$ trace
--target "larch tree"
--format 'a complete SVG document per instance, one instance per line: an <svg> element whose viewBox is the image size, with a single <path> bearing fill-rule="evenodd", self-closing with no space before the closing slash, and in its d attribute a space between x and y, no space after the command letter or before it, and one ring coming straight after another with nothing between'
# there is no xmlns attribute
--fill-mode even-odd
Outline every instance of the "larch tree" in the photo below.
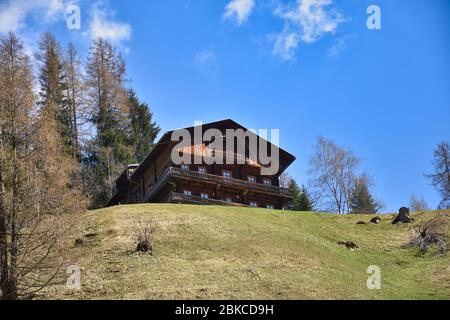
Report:
<svg viewBox="0 0 450 320"><path fill-rule="evenodd" d="M28 149L32 133L30 115L34 102L34 95L32 89L32 73L29 58L24 52L22 44L14 34L11 33L1 39L0 48L0 188L0 233L1 279L2 299L18 299L19 295L18 283L20 278L20 271L21 228L25 219L25 214L32 205L27 197L27 193L30 187L28 182L32 177L26 171L28 165L33 165L29 162Z"/></svg>
<svg viewBox="0 0 450 320"><path fill-rule="evenodd" d="M133 162L133 148L129 145L127 134L129 130L129 108L127 91L125 85L126 70L124 61L109 42L103 39L96 39L91 47L86 70L87 77L86 81L92 113L91 120L96 130L96 135L89 147L89 157L86 159L90 168L90 175L95 177L92 193L95 198L95 206L102 206L114 194L114 181L128 163Z"/></svg>
<svg viewBox="0 0 450 320"><path fill-rule="evenodd" d="M45 214L45 208L52 206L56 198L48 199L43 198L42 188L48 182L49 172L42 171L37 161L40 155L37 134L38 126L34 118L35 95L33 91L33 77L29 57L25 54L22 42L12 32L1 39L0 46L0 258L0 283L2 299L16 299L29 296L46 286L56 273L49 274L49 270L56 266L48 261L58 236L58 221L50 221L52 216ZM58 193L63 194L65 190L61 189ZM62 203L59 199L55 203Z"/></svg>
<svg viewBox="0 0 450 320"><path fill-rule="evenodd" d="M35 163L39 173L45 178L45 183L40 186L41 209L44 213L53 214L78 211L77 204L84 206L83 196L81 191L80 170L77 159L74 155L72 110L70 110L69 100L66 95L67 91L66 75L62 61L62 52L58 43L53 35L49 33L44 33L39 45L40 49L37 55L40 65L40 75L39 79L40 87L40 98L36 121L36 131L33 144L34 149Z"/></svg>
<svg viewBox="0 0 450 320"><path fill-rule="evenodd" d="M65 76L65 93L67 109L68 129L68 137L71 155L80 162L82 158L82 149L81 142L83 135L81 128L87 121L88 110L87 109L85 95L85 88L83 76L83 72L81 59L73 43L69 43L65 52L63 65Z"/></svg>
<svg viewBox="0 0 450 320"><path fill-rule="evenodd" d="M63 62L63 54L60 46L57 40L52 34L47 32L42 35L39 44L39 48L36 54L36 59L39 63L39 83L40 87L39 94L39 104L47 109L53 108L47 112L51 112L57 121L57 129L60 136L64 143L65 148L65 152L69 153L71 148L70 129L70 115L65 94L66 88L65 72Z"/></svg>

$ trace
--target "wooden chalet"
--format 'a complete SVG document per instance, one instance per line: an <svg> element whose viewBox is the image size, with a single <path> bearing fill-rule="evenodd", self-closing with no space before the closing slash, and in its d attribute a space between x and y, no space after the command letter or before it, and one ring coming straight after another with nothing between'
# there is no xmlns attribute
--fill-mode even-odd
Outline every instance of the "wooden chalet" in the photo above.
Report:
<svg viewBox="0 0 450 320"><path fill-rule="evenodd" d="M224 152L233 152L235 157L245 158L245 164L187 164L175 165L171 159L172 150L179 142L171 140L173 130L165 133L144 161L138 165L129 165L116 182L116 192L107 205L111 206L121 204L148 203L173 203L204 204L257 207L275 209L284 209L291 196L289 190L279 186L279 177L296 158L279 147L279 169L276 174L269 176L261 176L261 165L257 162L248 160L248 148L246 148L246 155L237 154L236 150L228 150ZM202 133L209 129L218 129L225 135L225 129L248 130L231 119L202 124ZM192 146L179 151L194 154L194 142L192 137ZM194 127L185 128L194 137ZM203 150L209 146L202 144L197 150ZM265 140L268 145L268 150L270 150L271 143Z"/></svg>

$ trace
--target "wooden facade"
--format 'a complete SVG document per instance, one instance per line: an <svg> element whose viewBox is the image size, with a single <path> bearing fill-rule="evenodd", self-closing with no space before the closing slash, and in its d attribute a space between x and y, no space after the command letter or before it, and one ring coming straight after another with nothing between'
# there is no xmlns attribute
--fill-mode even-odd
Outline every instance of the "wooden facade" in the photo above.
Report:
<svg viewBox="0 0 450 320"><path fill-rule="evenodd" d="M276 174L269 176L261 176L261 166L256 162L248 160L248 147L244 155L238 154L236 149L224 151L227 153L232 152L234 157L244 159L245 164L186 164L178 165L174 164L171 158L172 150L179 142L171 140L173 130L164 134L152 151L140 165L130 165L116 181L116 193L109 202L108 206L121 204L144 203L152 202L161 203L216 204L222 205L262 207L264 208L283 209L291 196L289 190L279 186L279 177L296 158L279 147L279 169ZM224 120L202 125L203 132L209 129L218 129L225 135L225 129L248 130L232 120ZM192 141L192 147L178 151L182 152L190 152L193 148L194 141ZM194 150L202 150L208 147L203 144ZM186 128L194 136L194 127ZM268 151L272 145L264 140L268 145ZM193 160L195 152L191 152Z"/></svg>

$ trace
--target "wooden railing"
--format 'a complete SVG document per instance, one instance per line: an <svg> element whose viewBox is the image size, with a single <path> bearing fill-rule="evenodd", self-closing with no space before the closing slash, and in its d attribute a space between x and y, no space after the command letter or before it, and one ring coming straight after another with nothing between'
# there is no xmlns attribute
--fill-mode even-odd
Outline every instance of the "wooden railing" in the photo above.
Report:
<svg viewBox="0 0 450 320"><path fill-rule="evenodd" d="M168 167L163 173L151 187L147 190L142 198L141 202L145 203L146 202L150 199L153 194L164 184L167 179L171 174L173 167Z"/></svg>
<svg viewBox="0 0 450 320"><path fill-rule="evenodd" d="M232 178L228 178L221 176L203 173L195 171L187 170L183 170L179 168L172 167L171 170L172 175L182 177L190 177L201 180L208 181L223 185L240 186L245 189L257 190L260 191L267 192L279 195L291 196L291 193L289 189L275 186L268 185Z"/></svg>
<svg viewBox="0 0 450 320"><path fill-rule="evenodd" d="M184 202L194 203L205 204L209 204L213 205L215 204L220 205L224 205L242 207L247 207L247 205L239 203L231 202L220 200L208 198L204 198L197 196L191 195L187 195L180 193L172 192L171 196L171 200L175 202L177 201Z"/></svg>
<svg viewBox="0 0 450 320"><path fill-rule="evenodd" d="M243 189L250 190L259 191L276 195L281 195L287 197L291 197L291 193L289 189L275 186L261 184L233 178L228 178L220 176L188 170L184 170L176 167L168 167L153 185L146 192L142 198L142 202L146 202L149 201L153 194L158 191L169 177L177 177L183 179L191 178L192 179L208 182L224 186L230 186L234 187L238 186Z"/></svg>

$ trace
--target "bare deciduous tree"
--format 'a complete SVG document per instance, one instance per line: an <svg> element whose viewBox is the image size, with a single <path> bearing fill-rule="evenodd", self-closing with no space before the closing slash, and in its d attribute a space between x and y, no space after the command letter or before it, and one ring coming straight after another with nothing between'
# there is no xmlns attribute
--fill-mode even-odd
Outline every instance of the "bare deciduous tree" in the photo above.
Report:
<svg viewBox="0 0 450 320"><path fill-rule="evenodd" d="M434 152L434 157L433 164L435 169L433 174L426 175L426 177L430 179L433 186L438 190L441 195L442 199L439 205L439 209L450 208L450 144L444 141L439 144Z"/></svg>
<svg viewBox="0 0 450 320"><path fill-rule="evenodd" d="M290 176L288 172L283 172L279 177L279 186L284 188L288 188L289 186L289 184L292 178Z"/></svg>
<svg viewBox="0 0 450 320"><path fill-rule="evenodd" d="M427 203L423 197L419 197L415 195L413 195L410 197L410 201L409 206L411 210L417 212L421 212L429 210L428 204Z"/></svg>
<svg viewBox="0 0 450 320"><path fill-rule="evenodd" d="M338 146L335 142L322 137L319 137L314 148L314 152L310 159L310 166L311 164L310 174L312 177L312 186L316 188L322 194L322 203L328 207L325 209L342 214L350 212L351 199L357 178L357 170L360 161L354 154L352 150Z"/></svg>

